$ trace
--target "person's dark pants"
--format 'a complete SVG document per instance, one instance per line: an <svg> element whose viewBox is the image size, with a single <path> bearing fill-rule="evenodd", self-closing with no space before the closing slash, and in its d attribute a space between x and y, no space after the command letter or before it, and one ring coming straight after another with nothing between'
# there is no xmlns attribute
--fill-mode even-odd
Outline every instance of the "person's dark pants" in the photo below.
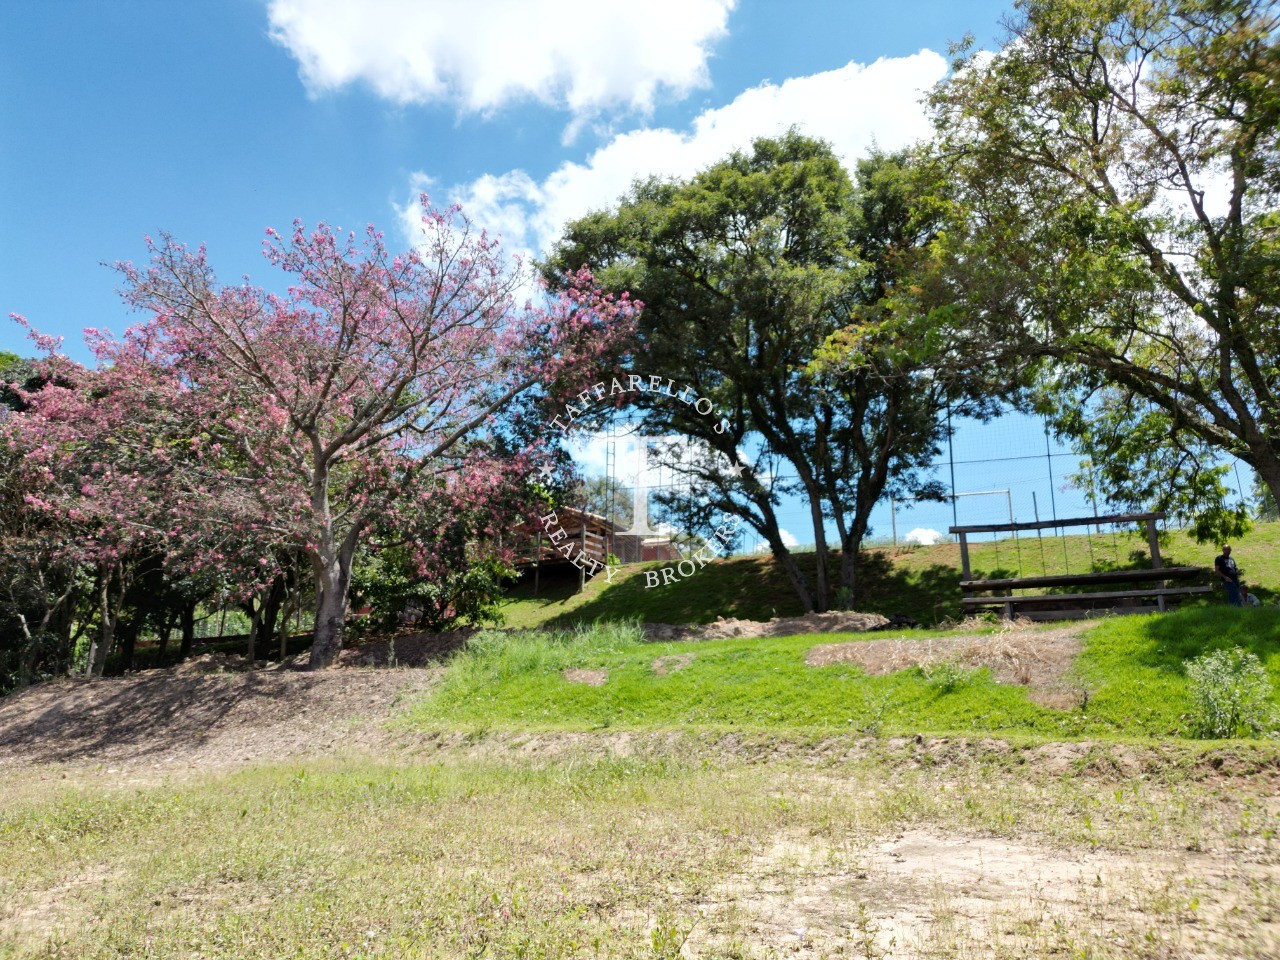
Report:
<svg viewBox="0 0 1280 960"><path fill-rule="evenodd" d="M1244 606L1241 591L1240 585L1237 581L1226 580L1224 584L1227 594L1229 604L1233 606L1240 607Z"/></svg>

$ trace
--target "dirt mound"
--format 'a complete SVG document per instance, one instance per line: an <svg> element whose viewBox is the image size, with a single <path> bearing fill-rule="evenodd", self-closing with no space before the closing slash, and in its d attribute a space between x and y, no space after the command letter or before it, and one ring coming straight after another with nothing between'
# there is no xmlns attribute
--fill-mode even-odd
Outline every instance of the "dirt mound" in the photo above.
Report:
<svg viewBox="0 0 1280 960"><path fill-rule="evenodd" d="M371 640L345 648L339 654L338 665L346 667L390 666L413 667L423 667L442 662L465 645L468 638L478 631L473 628L462 628L455 630L440 632L415 632ZM306 662L304 654L302 664Z"/></svg>
<svg viewBox="0 0 1280 960"><path fill-rule="evenodd" d="M248 760L334 752L354 745L376 747L388 739L381 725L401 696L427 690L437 673L429 670L338 670L305 672L277 669L219 673L190 669L183 671L151 671L133 676L92 681L67 680L44 683L0 700L0 765L53 762L109 762L155 764L224 764Z"/></svg>
<svg viewBox="0 0 1280 960"><path fill-rule="evenodd" d="M849 612L829 612L759 621L720 618L709 624L698 626L666 624L645 624L644 629L650 640L658 641L706 640L739 637L774 637L817 633L862 632L873 629L888 622L887 618L877 614Z"/></svg>
<svg viewBox="0 0 1280 960"><path fill-rule="evenodd" d="M167 673L174 676L188 676L243 672L249 668L247 659L240 655L213 652L190 658L178 664L168 671L160 670L146 671L150 674Z"/></svg>
<svg viewBox="0 0 1280 960"><path fill-rule="evenodd" d="M683 654L681 655L669 655L656 658L651 664L651 668L655 675L660 677L683 669L691 664L695 658L694 654Z"/></svg>
<svg viewBox="0 0 1280 960"><path fill-rule="evenodd" d="M824 666L837 663L854 664L872 675L882 675L914 667L927 667L947 660L969 669L988 667L999 682L1056 690L1062 686L1070 667L1081 648L1081 626L1074 626L1047 630L1031 630L1024 627L1015 627L992 633L942 638L922 638L900 637L815 646L809 650L805 662L811 666Z"/></svg>
<svg viewBox="0 0 1280 960"><path fill-rule="evenodd" d="M563 673L564 679L569 682L583 684L594 687L601 687L608 680L608 671L603 669L592 670L588 669L566 669Z"/></svg>

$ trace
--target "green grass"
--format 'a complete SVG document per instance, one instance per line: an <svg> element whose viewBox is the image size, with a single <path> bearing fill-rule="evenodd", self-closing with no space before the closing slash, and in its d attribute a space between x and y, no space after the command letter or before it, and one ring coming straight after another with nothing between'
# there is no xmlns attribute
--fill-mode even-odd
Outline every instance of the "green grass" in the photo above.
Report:
<svg viewBox="0 0 1280 960"><path fill-rule="evenodd" d="M711 563L692 577L659 588L646 589L643 571L663 564L629 565L609 584L599 575L579 594L577 577L547 574L536 597L527 579L511 590L503 610L509 626L523 628L546 626L558 628L602 619L638 619L644 622L707 623L719 616L761 620L803 612L786 577L768 557L735 557ZM861 592L854 607L861 611L890 615L903 613L929 625L960 616L960 556L957 544L865 550L860 569ZM978 576L1032 576L1150 565L1143 533L1109 533L1067 536L1024 537L971 544L971 567ZM1280 598L1280 523L1260 524L1233 545L1233 554L1245 573L1244 579L1267 603ZM1161 552L1166 565L1211 566L1217 546L1197 544L1182 531L1171 531ZM799 564L811 573L813 554L798 554ZM1216 594L1208 603L1222 602Z"/></svg>
<svg viewBox="0 0 1280 960"><path fill-rule="evenodd" d="M1187 659L1220 646L1239 643L1256 652L1280 690L1280 610L1203 607L1162 615L1109 618L1089 629L1071 684L1089 695L1070 710L1038 705L1024 687L997 683L986 669L966 673L946 684L915 667L885 676L869 676L850 664L808 667L804 657L812 645L840 640L876 639L879 635L782 637L653 644L644 642L638 629L616 625L559 633L486 633L478 636L452 663L436 692L412 710L412 723L427 728L550 730L653 729L777 731L796 730L855 731L879 734L988 734L1041 739L1190 736L1190 705L1183 665ZM692 654L692 663L659 677L651 666L658 656ZM600 687L567 680L565 669L607 670L607 679ZM919 633L915 640L946 634Z"/></svg>
<svg viewBox="0 0 1280 960"><path fill-rule="evenodd" d="M1083 680L1093 691L1088 711L1110 718L1117 730L1137 729L1154 736L1186 736L1191 728L1192 703L1186 686L1185 661L1212 651L1237 646L1255 653L1267 670L1274 690L1280 691L1280 608L1236 609L1223 605L1183 609L1170 614L1110 618L1090 634L1078 666Z"/></svg>
<svg viewBox="0 0 1280 960"><path fill-rule="evenodd" d="M1253 858L1276 838L1264 794L1242 791L1240 784L1084 777L963 759L934 769L885 756L817 768L801 762L715 763L674 746L665 753L626 757L579 753L542 763L515 756L474 759L449 754L427 763L386 764L359 757L286 764L132 786L79 772L70 781L19 771L0 785L0 957L7 958L387 958L611 958L675 960L686 936L695 956L725 960L773 958L783 932L759 925L755 891L809 891L819 955L848 955L851 914L870 918L856 933L875 933L875 914L852 909L863 898L882 916L902 904L925 916L941 916L964 889L949 877L894 882L892 902L881 901L883 845L913 829L948 838L994 837L1067 859L1105 850L1115 879L1090 881L1088 901L1124 923L1073 918L1048 926L1024 926L1023 892L991 907L1007 933L999 956L1167 956L1168 952L1130 953L1126 944L1163 948L1167 936L1214 928L1179 898L1134 897L1134 889L1160 890L1174 875L1178 890L1202 890L1183 850L1208 849ZM1255 950L1275 896L1259 896L1265 874L1243 866L1225 889L1219 879L1201 895L1231 923L1232 948ZM985 956L981 929L969 937L940 921L923 931L921 949L929 955ZM1059 901L1035 899L1034 916L1060 913Z"/></svg>

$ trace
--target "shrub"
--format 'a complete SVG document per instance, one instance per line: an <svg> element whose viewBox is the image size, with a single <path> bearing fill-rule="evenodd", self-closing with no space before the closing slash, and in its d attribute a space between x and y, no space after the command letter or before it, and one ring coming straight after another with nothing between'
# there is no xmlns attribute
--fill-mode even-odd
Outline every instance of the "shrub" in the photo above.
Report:
<svg viewBox="0 0 1280 960"><path fill-rule="evenodd" d="M944 694L949 693L964 685L969 678L969 673L956 661L951 658L924 665L920 669L921 675L929 685L940 693Z"/></svg>
<svg viewBox="0 0 1280 960"><path fill-rule="evenodd" d="M1187 662L1186 671L1194 704L1193 727L1197 736L1211 738L1261 735L1272 723L1271 697L1272 685L1258 657L1249 651L1236 647L1203 655Z"/></svg>

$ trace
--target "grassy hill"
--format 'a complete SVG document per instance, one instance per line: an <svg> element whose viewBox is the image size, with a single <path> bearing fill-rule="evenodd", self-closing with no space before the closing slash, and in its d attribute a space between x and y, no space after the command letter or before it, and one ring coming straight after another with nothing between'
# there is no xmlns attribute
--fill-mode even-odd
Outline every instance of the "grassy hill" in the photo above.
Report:
<svg viewBox="0 0 1280 960"><path fill-rule="evenodd" d="M84 722L88 762L28 762L35 740L16 736L0 782L0 959L269 957L451 960L462 957L759 960L781 957L1261 957L1277 955L1275 782L1280 740L1196 742L1185 661L1215 647L1242 646L1257 655L1280 687L1280 609L1237 610L1210 604L1171 613L1048 627L651 643L625 623L557 632L481 632L447 662L422 670L333 669L320 675L265 671L236 676L149 676L48 689L45 709L13 704L10 725L40 724L45 752L62 750L91 692L100 706ZM715 564L687 582L646 592L635 576L572 596L515 599L508 608L526 620L647 614L656 621L794 612L785 583L758 557ZM954 546L868 555L869 597L925 605L955 589ZM811 657L815 645L920 653L948 643L980 648L995 668L943 661L863 669L861 662ZM1015 642L1032 655L1059 644L1049 679L998 683L999 661ZM1260 538L1240 547L1245 569L1265 570ZM378 718L349 712L381 698ZM129 684L145 684L145 699L128 699Z"/></svg>
<svg viewBox="0 0 1280 960"><path fill-rule="evenodd" d="M707 623L719 616L761 620L802 612L784 573L766 556L730 558L712 563L690 578L655 589L646 589L643 571L662 564L634 565L622 569L610 584L600 575L579 593L577 575L545 576L536 597L528 579L513 588L503 609L510 627L564 626L604 619L637 618L645 622ZM862 557L858 610L891 615L901 612L929 625L960 614L960 561L958 544L868 549ZM1145 538L1133 533L1097 533L1058 537L1025 537L970 544L974 573L987 576L1038 575L1145 566L1149 563ZM1280 597L1280 523L1260 524L1233 545L1233 553L1245 574L1244 578L1265 602ZM1167 565L1211 566L1217 546L1196 543L1182 531L1171 531L1161 553ZM800 565L812 569L813 555L800 554ZM1206 603L1221 603L1223 597L1216 595Z"/></svg>
<svg viewBox="0 0 1280 960"><path fill-rule="evenodd" d="M421 701L412 714L413 724L437 729L564 730L637 729L860 732L889 735L962 734L1041 739L1191 736L1194 711L1183 664L1207 651L1238 645L1256 654L1280 690L1280 609L1239 610L1215 606L1180 610L1171 614L1105 618L1103 622L965 634L955 646L999 667L1021 657L1027 667L1040 669L1051 643L1068 646L1036 683L999 682L989 667L966 668L951 660L930 668L889 664L875 675L848 659L815 665L806 658L815 646L845 639L857 648L876 643L888 655L905 638L875 634L740 638L705 642L647 643L638 631L619 625L555 634L493 632L477 636L452 662L436 694ZM946 633L909 633L915 653L931 642L944 644Z"/></svg>

